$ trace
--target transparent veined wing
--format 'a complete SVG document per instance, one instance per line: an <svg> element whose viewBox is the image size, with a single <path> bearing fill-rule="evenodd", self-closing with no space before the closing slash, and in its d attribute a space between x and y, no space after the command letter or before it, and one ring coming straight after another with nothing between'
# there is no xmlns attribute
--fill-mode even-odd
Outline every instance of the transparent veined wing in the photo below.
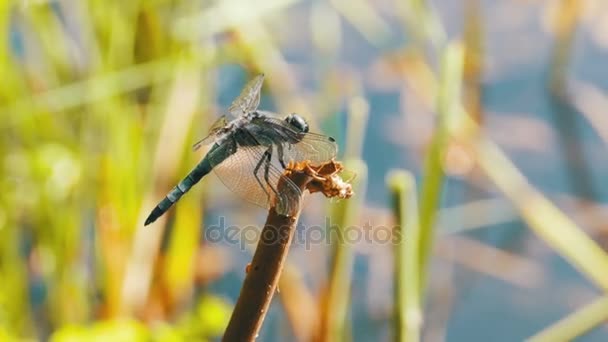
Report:
<svg viewBox="0 0 608 342"><path fill-rule="evenodd" d="M209 134L204 138L200 140L193 145L193 150L197 150L201 147L209 144L215 142L217 135L227 124L226 115L223 115L215 121L212 125L209 130Z"/></svg>
<svg viewBox="0 0 608 342"><path fill-rule="evenodd" d="M283 151L285 164L290 161L298 162L307 160L314 164L319 164L330 160L336 157L338 150L338 146L333 138L325 135L309 132L307 133L299 132L292 127L285 121L277 118L268 117L264 117L259 124L273 130L287 138L283 144Z"/></svg>
<svg viewBox="0 0 608 342"><path fill-rule="evenodd" d="M268 208L276 203L275 208L279 214L290 216L297 214L301 191L290 179L286 178L277 166L276 156L272 155L269 161L267 153L269 147L260 145L254 146L236 146L236 142L228 140L223 144L232 144L233 146L219 149L207 156L212 163L214 172L226 187L236 194L248 201L261 207Z"/></svg>
<svg viewBox="0 0 608 342"><path fill-rule="evenodd" d="M246 84L240 94L232 103L228 109L229 113L236 117L254 111L258 106L260 102L261 90L263 83L264 79L264 75L260 74Z"/></svg>
<svg viewBox="0 0 608 342"><path fill-rule="evenodd" d="M329 137L321 134L309 133L305 133L299 142L294 144L288 143L284 143L284 154L286 158L296 162L308 160L314 164L320 164L331 160L337 156L337 145L332 137Z"/></svg>

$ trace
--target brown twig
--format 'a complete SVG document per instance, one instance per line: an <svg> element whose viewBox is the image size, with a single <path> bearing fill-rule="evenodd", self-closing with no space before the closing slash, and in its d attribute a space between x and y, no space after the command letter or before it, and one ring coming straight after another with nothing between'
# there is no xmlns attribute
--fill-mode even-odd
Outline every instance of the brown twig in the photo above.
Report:
<svg viewBox="0 0 608 342"><path fill-rule="evenodd" d="M223 341L253 341L257 336L276 289L299 216L299 210L297 214L289 217L277 214L273 206L269 211L268 216L242 288L231 318L224 334ZM299 187L302 191L307 190L312 193L321 192L328 197L349 198L352 194L352 188L337 175L342 169L341 163L331 161L320 166L312 166L305 162L291 165L284 174ZM300 209L302 203L297 203Z"/></svg>

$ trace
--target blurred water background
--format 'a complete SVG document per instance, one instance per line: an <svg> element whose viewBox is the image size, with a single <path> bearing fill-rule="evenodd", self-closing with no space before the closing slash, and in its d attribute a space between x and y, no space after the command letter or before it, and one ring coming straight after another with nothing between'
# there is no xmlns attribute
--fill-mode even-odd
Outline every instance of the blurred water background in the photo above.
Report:
<svg viewBox="0 0 608 342"><path fill-rule="evenodd" d="M539 340L572 339L596 341L607 340L608 298L607 203L608 79L608 2L597 0L506 1L502 0L387 0L145 1L5 0L0 3L0 255L0 340L106 341L147 341L216 340L222 335L255 247L255 235L266 214L229 193L214 176L207 177L154 225L144 228L143 221L156 202L199 161L205 151L191 152L191 147L230 103L247 80L261 72L267 76L261 108L306 116L315 130L337 137L343 159L354 174L356 196L349 204L309 195L282 279L259 340L385 340L512 341L537 336ZM404 231L420 228L421 240L410 240L419 267L413 271L385 235L400 221L390 180L396 168L413 174L419 190L409 189L418 219ZM328 242L327 219L355 235L346 243ZM235 241L210 236L231 226L241 229Z"/></svg>

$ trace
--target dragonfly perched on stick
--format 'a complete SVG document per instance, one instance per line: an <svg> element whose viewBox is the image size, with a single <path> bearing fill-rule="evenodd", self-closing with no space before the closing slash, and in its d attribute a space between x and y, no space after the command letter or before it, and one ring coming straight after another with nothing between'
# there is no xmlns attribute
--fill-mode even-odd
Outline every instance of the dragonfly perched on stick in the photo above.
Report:
<svg viewBox="0 0 608 342"><path fill-rule="evenodd" d="M301 195L300 189L282 173L290 162L308 161L314 164L319 164L333 159L337 153L337 144L332 137L309 132L309 126L305 119L296 114L291 114L281 119L274 113L257 109L259 105L264 75L258 75L245 86L240 94L232 103L228 109L228 115L223 115L212 125L209 135L192 146L195 150L205 145L213 144L207 154L189 174L169 192L166 196L152 211L146 220L145 225L152 223L162 215L194 185L213 170L223 183L232 191L250 202L266 208L274 206L278 214L288 216L296 215L298 199Z"/></svg>

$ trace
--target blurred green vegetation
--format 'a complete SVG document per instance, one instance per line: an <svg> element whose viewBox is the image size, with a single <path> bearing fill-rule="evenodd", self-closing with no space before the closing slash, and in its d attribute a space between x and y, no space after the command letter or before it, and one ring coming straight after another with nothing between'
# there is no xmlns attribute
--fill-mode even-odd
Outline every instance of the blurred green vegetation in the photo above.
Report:
<svg viewBox="0 0 608 342"><path fill-rule="evenodd" d="M408 239L393 246L395 283L393 325L396 340L410 341L422 339L431 278L430 263L436 242L447 233L438 230L437 223L446 212L441 204L447 181L473 169L491 182L537 236L599 288L604 295L536 335L537 340L573 339L608 319L606 304L608 257L605 250L566 214L527 181L523 174L483 129L485 121L481 90L484 28L479 0L466 0L462 6L466 22L462 38L449 36L433 6L422 0L397 1L380 4L365 0L312 1L307 11L309 27L292 27L285 10L306 2L294 0L242 1L49 1L25 1L0 0L0 184L0 340L103 341L170 341L214 339L221 335L231 312L231 302L207 293L206 286L223 274L221 253L199 241L206 211L212 205L208 188L197 186L155 225L144 229L142 222L150 209L202 156L189 150L193 141L202 136L221 108L217 103L221 68L239 69L242 83L253 74L266 73L266 91L279 112L305 112L341 138L345 164L357 176L353 182L358 198L328 205L326 212L343 228L360 223L366 209L365 197L374 164L363 159L366 132L372 106L364 91L371 72L351 71L339 61L345 29L353 29L366 42L382 52L379 59L392 67L390 76L419 97L420 107L434 114L432 135L421 152L420 193L414 175L400 171L389 177L391 220ZM319 295L307 287L302 274L290 264L280 285L283 306L295 337L327 341L355 339L350 319L355 248L341 242L331 246L330 266ZM551 5L554 48L547 87L556 100L567 101L568 70L576 29L583 11L577 1L560 0ZM309 45L314 70L295 71L283 52L289 44ZM312 93L300 85L303 73L320 80L319 89ZM390 12L401 27L397 34L385 14ZM346 107L346 129L342 128L342 107ZM408 36L407 44L394 37Z"/></svg>
<svg viewBox="0 0 608 342"><path fill-rule="evenodd" d="M194 288L204 280L196 273L201 217L199 189L183 201L175 214L171 237L167 247L161 250L162 227L143 231L140 218L171 184L196 161L197 156L186 152L195 134L200 135L209 110L214 87L207 85L212 77L204 77L221 60L230 61L230 45L220 51L212 42L194 44L175 38L172 30L177 20L194 11L204 11L204 6L171 1L133 2L110 1L64 2L47 1L37 2L3 1L0 10L0 68L3 78L0 93L2 135L0 146L3 158L0 233L0 325L7 335L44 338L54 331L52 340L147 340L151 333L163 340L221 336L231 305L217 298L194 296ZM121 318L133 315L146 322L171 321L176 325L150 325L151 331L141 323ZM198 303L190 311L182 308L193 299Z"/></svg>

